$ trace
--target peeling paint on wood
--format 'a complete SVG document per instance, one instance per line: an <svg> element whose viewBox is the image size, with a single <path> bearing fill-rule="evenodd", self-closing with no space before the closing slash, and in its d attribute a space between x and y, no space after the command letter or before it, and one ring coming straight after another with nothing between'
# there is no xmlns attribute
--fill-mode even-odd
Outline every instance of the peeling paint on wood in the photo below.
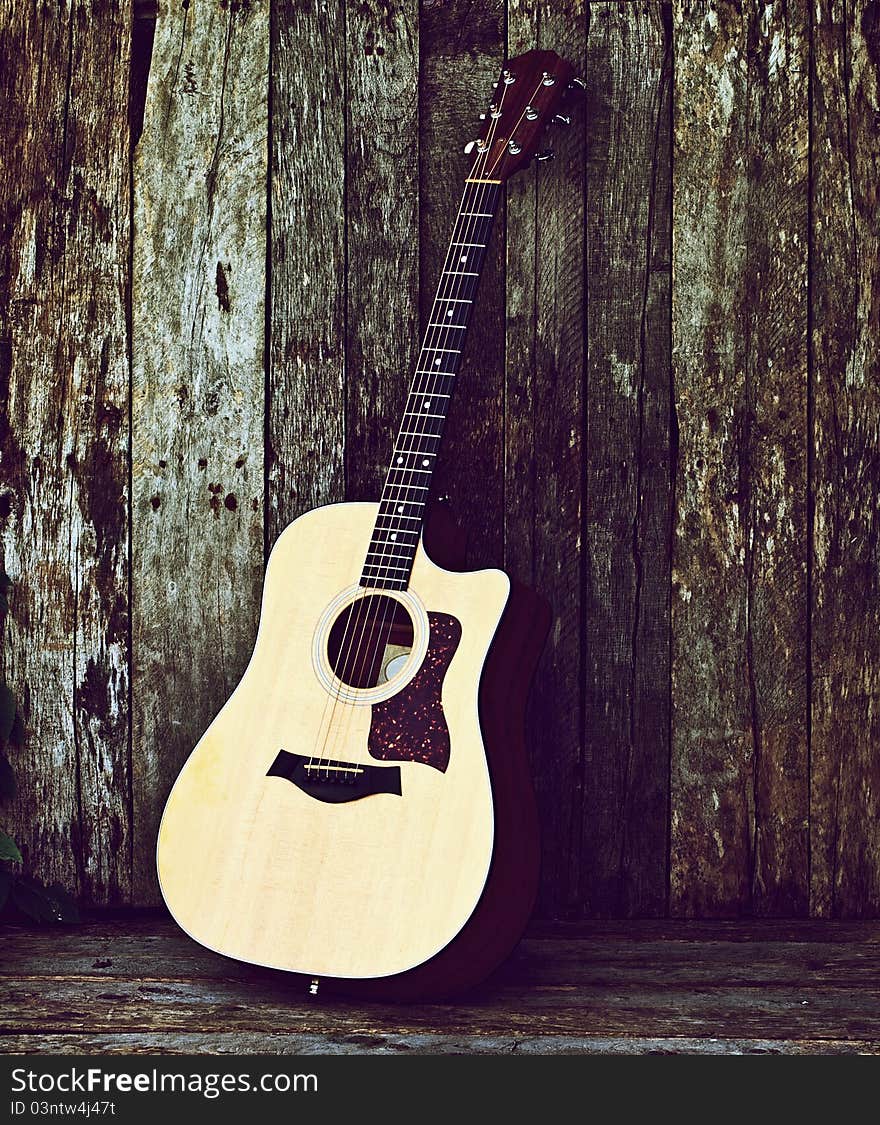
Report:
<svg viewBox="0 0 880 1125"><path fill-rule="evenodd" d="M669 558L671 502L669 335L671 251L670 236L671 19L669 6L592 4L586 71L593 83L587 103L587 414L584 430L585 483L584 542L585 689L584 762L580 889L581 909L591 914L664 914L667 906L667 823L669 792Z"/></svg>
<svg viewBox="0 0 880 1125"><path fill-rule="evenodd" d="M255 636L262 573L264 476L263 466L268 54L268 0L192 0L188 5L162 9L157 23L143 129L135 159L135 223L133 293L132 512L133 552L133 738L136 894L141 902L155 899L154 847L160 812L179 767L241 676Z"/></svg>
<svg viewBox="0 0 880 1125"><path fill-rule="evenodd" d="M0 486L3 556L13 583L2 651L6 674L17 696L27 731L26 744L12 754L20 790L8 827L18 839L29 869L98 903L125 901L130 895L130 789L128 749L128 585L127 581L128 339L126 319L129 230L128 54L131 18L128 6L110 0L97 9L78 0L53 8L9 0L0 29L0 114L5 152L0 171L3 240L0 249Z"/></svg>
<svg viewBox="0 0 880 1125"><path fill-rule="evenodd" d="M808 140L806 11L801 4L685 3L675 3L673 378L679 435L672 593L672 909L679 914L805 913L808 906L808 772L806 729L806 312Z"/></svg>
<svg viewBox="0 0 880 1125"><path fill-rule="evenodd" d="M467 0L423 0L420 11L421 68L420 97L420 199L419 203L421 324L427 325L461 195L462 184L470 163L462 151L465 143L479 134L479 114L486 112L489 96L497 81L504 55L504 0L485 0L477 5ZM432 484L435 496L448 495L451 509L467 530L467 560L470 567L503 565L504 356L504 256L505 220L503 200L499 207L483 267L474 318L476 323L463 355L446 426L443 449Z"/></svg>
<svg viewBox="0 0 880 1125"><path fill-rule="evenodd" d="M814 913L824 916L876 916L880 910L880 227L880 116L880 4L823 0L815 6L814 29L812 251L813 548L812 553L812 884Z"/></svg>
<svg viewBox="0 0 880 1125"><path fill-rule="evenodd" d="M290 520L318 505L344 500L346 254L346 167L345 0L309 6L283 0L272 6L271 188L270 207L270 361L267 409L267 544L269 548Z"/></svg>
<svg viewBox="0 0 880 1125"><path fill-rule="evenodd" d="M581 817L584 802L582 596L583 495L582 490L585 341L585 144L588 127L583 106L573 106L574 125L559 138L547 133L547 145L555 144L556 158L549 167L533 169L509 183L507 279L509 307L513 310L507 339L505 547L507 564L514 577L534 584L551 603L555 619L537 672L528 717L529 740L543 832L543 874L539 910L556 915L581 911ZM537 47L555 50L574 65L576 73L586 73L587 5L568 5L510 4L509 36L513 53Z"/></svg>
<svg viewBox="0 0 880 1125"><path fill-rule="evenodd" d="M417 0L367 0L347 7L344 48L346 61L346 217L347 229L345 469L347 499L376 501L379 497L408 390L418 346L418 208L419 204L418 143L419 22Z"/></svg>

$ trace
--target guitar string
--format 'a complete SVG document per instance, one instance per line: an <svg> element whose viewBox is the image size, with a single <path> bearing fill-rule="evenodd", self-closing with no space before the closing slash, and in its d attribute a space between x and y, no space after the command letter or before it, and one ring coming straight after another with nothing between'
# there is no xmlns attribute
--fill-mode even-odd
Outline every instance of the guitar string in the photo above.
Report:
<svg viewBox="0 0 880 1125"><path fill-rule="evenodd" d="M484 168L479 167L488 161L491 150L491 138L499 118L493 118L486 149L478 154L464 188L457 218L454 225L444 264L444 270L451 264L453 256L453 248L456 241L470 241L470 235L478 228L473 213L478 211L483 204L476 200L481 200L486 196L484 184L472 184L470 181L483 174ZM369 651L370 629L365 628L365 621L369 616L369 606L364 604L375 594L375 588L366 587L360 598L361 605L356 607L352 604L340 649L340 656L337 660L337 668L343 672L347 670L349 665L353 664L349 678L358 683L358 676L355 672L361 653L361 648L365 646L364 658L361 662L361 673L366 672L366 655ZM383 559L393 553L389 548L397 541L389 538L394 531L402 531L404 527L403 521L397 519L395 528L395 518L393 513L388 520L389 525L384 531L384 540L380 554L371 550L367 553L378 560L371 569L391 571L389 566L383 566ZM399 475L408 476L409 480L395 487L398 494L395 505L402 504L405 509L418 501L422 509L422 519L424 519L425 501L419 502L413 495L416 486L415 475L411 467L404 471L399 471ZM385 597L381 623L375 637L377 642L376 655L371 663L371 672L377 658L381 659L382 652L385 646L381 644L381 639L384 634L389 606L393 606L393 613L396 614L399 603L389 592ZM336 701L341 695L341 687L337 687L334 708L331 712L328 729L318 758L318 775L326 748L328 763L333 760L333 751L331 743L337 743L342 737L343 731L337 731L338 738L330 740ZM446 328L437 329L429 327L426 336L426 341L420 350L419 357L420 365L426 354L435 350L439 345L440 335ZM417 375L407 395L407 407L411 397L428 397L439 393L436 387L416 388L421 378ZM394 452L406 455L408 460L412 453L417 452L414 447L414 438L395 443ZM395 468L392 457L379 507L380 513L387 494L391 475ZM345 648L345 636L355 618L357 618L347 652ZM464 231L458 232L463 213L469 217ZM358 639L358 647L352 662L351 651L356 635ZM437 373L443 380L447 379L449 375L442 373ZM441 273L441 283L438 287L438 295L443 286L443 277ZM400 429L406 426L406 412ZM374 625L379 616L377 612L370 628ZM392 581L387 574L384 580ZM382 575L377 575L377 580L381 580ZM461 233L465 233L465 238L461 239ZM435 307L439 297L434 302Z"/></svg>
<svg viewBox="0 0 880 1125"><path fill-rule="evenodd" d="M340 672L349 672L349 678L357 683L358 679L350 666L357 663L361 648L366 640L368 648L369 634L364 627L364 619L368 614L368 606L365 612L364 604L370 597L375 596L374 587L365 587L364 592L360 597L361 605L355 606L353 602L349 609L349 615L346 625L336 664ZM472 202L481 186L466 181L464 188L457 218L451 237L444 264L444 269L450 265L453 251L453 246L461 222L462 212L474 212L479 208ZM415 474L411 469L407 472L398 472L403 479L395 488L398 498L396 503L404 506L405 511L418 501L418 496L414 494ZM394 519L393 515L386 521L389 525L385 530L381 553L369 551L367 555L373 555L375 562L373 569L379 571L390 568L383 567L383 561L390 552L389 548L396 541L389 539L396 526L400 530L404 529L404 521ZM339 740L329 738L332 728L336 701L341 695L341 686L337 686L333 708L318 759L318 774L326 749L328 762L333 760L333 751L331 743ZM426 342L419 351L419 361L421 369L429 344L436 348L440 330L430 328L426 334ZM481 173L481 165L485 165L489 157L491 147L487 146L484 152L478 154L468 179L469 181ZM386 498L390 500L389 487L391 476L395 469L393 457L391 459L379 508L380 513ZM389 593L384 596L388 599L384 607L383 619L377 637L377 641L383 635L389 602L393 602L395 614L399 603ZM414 441L405 439L401 445L398 438L394 452L401 452L408 456L413 451ZM417 385L426 377L417 375L413 380L412 388L407 392L407 407ZM351 651L355 636L358 637L358 648L352 662ZM475 229L476 225L471 216L466 224L465 231ZM346 650L345 644L346 637L353 623L352 638ZM423 518L425 505L423 500L420 505ZM499 119L493 118L492 130ZM381 573L376 576L378 581L382 581ZM425 393L420 386L417 394ZM338 737L342 738L342 731L337 731ZM401 429L406 428L404 419ZM435 387L432 394L438 393ZM381 656L381 647L377 650ZM391 580L386 575L386 582ZM314 762L310 758L310 766ZM422 497L424 492L420 490Z"/></svg>
<svg viewBox="0 0 880 1125"><path fill-rule="evenodd" d="M493 116L485 150L476 157L469 180L476 180L478 174L483 182L479 183L469 202L467 200L467 183L462 198L459 215L454 226L437 295L434 300L431 315L434 316L439 302L449 300L441 295L443 287L443 275L448 275L451 264L467 264L461 261L462 256L466 259L468 255L454 252L454 247L461 251L462 247L468 243L479 228L480 213L487 198L492 196L492 189L501 186L487 182L507 154L505 144L487 176L485 166L488 162L491 152L491 146L496 124L500 117L500 113L497 117ZM369 623L369 605L349 609L349 616L340 649L341 660L337 664L340 671L345 671L350 660L353 640L349 642L348 651L343 655L345 636L353 619L357 616L357 624L352 636L359 634L358 648L354 655L355 670L360 660L360 669L350 677L356 685L362 676L366 675L368 684L375 670L376 662L381 660L388 641L383 641L387 622L389 639L400 602L388 593L383 597L382 620L377 631L373 631L379 616L377 612ZM382 561L388 557L395 557L395 553L391 548L397 541L397 534L406 530L398 519L396 528L394 514L387 517L388 527L379 529L380 535L384 534L384 540L381 540L381 553L371 549L368 553L378 560L368 568L381 571L383 568L389 572L385 577L386 582L394 581L390 576L390 572L394 567L390 565L384 565ZM439 348L441 342L451 342L450 340L443 341L443 334L450 331L450 327L441 321L433 320L429 325L425 343L420 351L420 363L425 353L436 352ZM405 431L406 436L410 436L413 440L403 442L403 447L397 443L393 452L405 454L409 459L414 454L426 453L429 451L415 449L415 439L442 437L443 424L438 435ZM410 494L416 488L415 479L415 470L411 467L408 468L410 480L406 485L394 486L407 494L401 503L399 495L394 504L405 507L414 502ZM408 394L407 398L428 398L439 393L436 388L416 388L417 378ZM471 282L464 282L463 286L469 286L468 291L472 300L478 286L480 273L485 260L488 237L487 242L480 245L484 252L478 276ZM465 206L469 207L468 217L473 221L467 223L464 231L459 231L459 224L462 217L462 212ZM435 376L432 370L430 378L454 379L457 373L438 371ZM401 431L407 424L406 417L417 418L417 413L411 409L408 401L402 424ZM361 603L367 603L376 595L370 593L375 587L365 587L365 592L361 596ZM511 131L512 136L524 117L525 109ZM493 217L499 201L496 196L490 213ZM506 91L506 84L502 90L499 108L503 102ZM337 688L336 699L334 699L334 712L336 703L341 694L341 688ZM332 748L328 748L328 764L332 759ZM418 546L418 542L412 553L411 568ZM367 668L367 660L372 649L374 654ZM534 92L537 93L543 83L543 79ZM447 283L447 293L454 291ZM318 764L323 760L323 746ZM325 747L328 743L329 728L325 740ZM397 471L402 475L408 470L402 469ZM393 468L393 461L388 475L389 479ZM419 505L424 509L426 502L422 501ZM451 393L452 386L444 382L440 385L448 385ZM391 611L391 619L388 623L389 607ZM379 515L384 504L380 501ZM436 460L437 450L431 456ZM466 234L464 240L460 237L462 233ZM361 659L361 647L365 650ZM386 491L387 487L383 489L383 500ZM429 466L432 474L434 466ZM421 517L424 522L424 510ZM488 229L491 233L491 222ZM460 342L464 343L464 335ZM314 758L310 758L311 766ZM484 167L480 169L481 161ZM330 722L332 727L332 712ZM343 735L340 730L337 735ZM463 288L457 291L464 292ZM429 347L428 340L432 341ZM384 587L387 591L390 587ZM445 423L445 418L441 421Z"/></svg>
<svg viewBox="0 0 880 1125"><path fill-rule="evenodd" d="M468 230L463 241L470 242L473 234L479 227L479 213L483 208L485 199L491 197L493 188L502 186L488 183L492 174L498 167L507 154L507 141L512 138L526 114L529 105L533 103L535 95L539 92L544 82L544 75L531 96L526 102L524 108L510 133L510 138L505 138L505 143L491 169L487 173L485 167L480 172L481 183L480 200L474 202L470 205L474 213L472 217L475 221L471 224L467 224ZM386 617L388 610L388 604L394 605L394 601L391 598L383 609L383 618L377 636L377 644L374 657L368 670L365 665L366 657L370 649L369 641L366 645L362 671L367 674L368 684L374 672L376 660L380 660L384 649L382 638L384 634ZM498 115L493 117L486 143L484 164L488 164L491 151L491 146L494 136L494 127L496 122L500 120L501 115L500 111L507 91L507 84L504 83L498 105ZM451 264L450 259L454 260L456 256L452 251L453 246L457 245L461 249L462 239L456 240L455 235L460 215L456 221L448 250L443 273L447 273L445 268ZM478 287L482 266L485 262L486 252L488 241L488 236L486 242L482 244L483 254L480 270L476 271L478 275L472 283L469 292L469 296L472 301ZM494 205L491 209L492 220L499 201L496 194ZM439 291L442 287L443 274L441 274L441 283L438 287L438 295L435 299L434 305L441 299ZM475 172L480 160L478 156L471 174L472 178L475 178ZM394 615L396 611L396 605L392 612L392 619L389 629L389 635L393 627ZM387 528L386 533L386 543L391 535L391 528ZM428 391L420 392L418 397L430 394ZM418 548L418 543L413 553L413 562ZM440 335L435 335L435 340L443 339ZM490 235L492 225L490 221L488 229ZM441 328L440 332L446 331L445 327ZM423 347L423 351L428 350ZM432 393L437 394L436 390Z"/></svg>
<svg viewBox="0 0 880 1125"><path fill-rule="evenodd" d="M386 594L383 606L382 617L382 621L376 634L371 634L370 629L363 629L364 612L359 613L359 619L358 626L355 632L360 631L358 649L355 655L355 663L356 665L360 656L361 646L364 646L364 656L361 665L361 673L367 673L367 682L368 682L375 668L376 661L381 659L385 648L385 644L382 640L385 632L388 610L392 606L392 616L389 631L393 628L394 616L397 612L398 601ZM394 520L392 515L390 522L391 526L384 529L385 535L381 553L372 551L368 552L379 560L370 568L380 570L385 569L390 572L385 581L392 581L390 574L391 566L383 566L382 560L389 555L394 556L394 552L390 550L390 544L396 541L396 536L392 539ZM484 151L485 160L482 162L487 165L491 150L491 139L494 132L495 122L500 119L500 113L497 117L493 117L486 149ZM450 259L455 258L451 250L456 243L455 235L456 231L454 228L453 234L447 254L447 266L451 264ZM511 136L515 132L525 115L527 107L534 98L534 93L531 98L526 102L526 106L521 114L512 131ZM507 154L503 148L491 170L494 171ZM404 504L410 501L409 493L415 486L415 482L413 478L405 490L407 494ZM412 442L404 443L407 447L402 451L409 455L416 451ZM484 167L480 176L484 182L479 186L484 189L489 185L485 182L490 178L485 173ZM372 646L374 650L374 655L370 663L369 670L366 666L366 660ZM448 330L444 328L434 329L433 336L436 341L442 338L436 333ZM470 230L476 230L479 225L475 222L467 225ZM471 287L471 293L475 292L479 280L478 276L476 280ZM481 200L491 193L483 190L479 192ZM500 102L503 103L504 96L506 93L506 83L502 90ZM423 347L422 352L436 349L438 345L434 344L431 348ZM475 162L473 171L476 171L480 163L479 155ZM475 202L470 205L476 208L483 206L482 202ZM374 617L370 627L374 626L378 618L378 612ZM543 75L542 80L535 89L536 94L543 84ZM429 393L427 390L423 391L419 389L419 397ZM344 670L346 666L346 661L343 661L340 666ZM356 684L358 681L358 675L352 676ZM369 616L369 606L365 611L367 619ZM400 446L396 444L395 449L400 452ZM475 220L478 216L475 212L472 216ZM414 476L412 468L410 474L411 478ZM439 294L435 301L435 306L439 298ZM370 644L371 636L373 640L373 645ZM443 376L446 377L448 373L443 372ZM342 731L338 732L340 738L342 735ZM329 757L332 761L332 750ZM454 226L458 228L458 220ZM428 337L432 335L429 329ZM400 470L402 475L406 470ZM413 562L415 555L415 550L413 553ZM436 390L430 393L437 394ZM434 325L440 322L434 321ZM463 240L458 239L459 243ZM424 492L424 488L420 490ZM352 614L349 619L351 621ZM483 247L485 250L485 243Z"/></svg>
<svg viewBox="0 0 880 1125"><path fill-rule="evenodd" d="M371 687L376 662L381 660L386 648L400 605L395 595L399 586L393 574L404 574L394 567L400 547L407 553L406 544L411 538L400 533L412 526L411 513L425 513L424 489L417 486L416 468L422 439L415 436L414 404L417 396L437 393L439 386L431 375L416 374L407 393L406 409L393 450L378 512L383 518L377 522L368 550L368 562L364 573L369 584L351 606L343 640L336 663L342 677L350 684ZM347 723L339 723L332 738L328 729L319 759L319 769L325 754L330 762L334 759L334 745L345 739L353 717L349 711ZM420 372L429 370L429 359L440 342L439 330L429 328L426 340L419 351L417 368ZM466 185L458 211L472 209L467 188L471 185ZM464 220L458 219L451 239L461 238L460 225ZM443 270L452 267L452 249L450 245ZM395 462L398 456L407 463L400 469ZM437 381L442 379L444 388L447 380L438 372Z"/></svg>
<svg viewBox="0 0 880 1125"><path fill-rule="evenodd" d="M500 119L500 113L497 117L493 117L486 148L482 154L484 167L480 171L480 177L482 181L476 193L479 197L479 202L473 198L469 206L472 210L470 216L474 221L466 225L467 232L464 240L460 239L456 240L455 236L458 226L458 220L456 221L447 254L446 266L450 265L455 256L453 253L453 246L458 244L460 250L460 245L462 241L470 241L473 232L477 230L479 225L478 221L480 209L484 206L483 201L492 194L491 189L499 185L493 185L488 183L491 173L495 171L507 154L505 145L495 162L490 171L489 176L486 175L485 164L487 164L490 156L492 138L496 121ZM381 659L383 653L385 648L382 638L384 636L389 606L392 607L392 616L389 631L393 628L394 616L396 613L398 604L397 599L386 596L385 602L383 606L382 617L382 621L378 630L374 636L374 645L375 653L371 661L369 670L366 666L366 660L371 648L370 641L371 633L367 630L362 630L360 636L358 649L355 655L355 664L360 656L361 645L365 645L364 652L364 656L361 666L361 673L369 673L368 680L375 668L376 661ZM391 526L385 529L385 540L382 546L382 552L377 556L379 561L374 565L373 569L383 570L382 560L390 553L393 557L394 552L388 550L389 544L396 541L390 538L392 533L394 521L391 516ZM429 330L427 334L428 338L432 336L435 341L443 338L437 333L447 331L449 331L445 326L435 329L433 333ZM525 115L526 109L534 98L534 94L526 103L526 106L516 123L513 130L511 130L511 136L515 132ZM405 489L407 494L404 504L410 502L410 498L409 493L413 487L417 487L413 478L410 483ZM479 280L479 276L471 283L469 291L472 299L475 292L478 286ZM472 176L468 179L476 179L475 173L477 172L481 161L478 155L472 170ZM418 397L420 397L438 393L435 388L434 392L427 389L423 390L420 388L418 392ZM419 451L414 449L413 443L406 443L407 448L402 451L408 454ZM424 346L422 352L437 350L438 345L434 343L431 348ZM439 372L444 378L455 377L454 373ZM503 100L506 93L506 84L502 91L499 107ZM537 86L534 93L538 93L543 83L543 76L541 81ZM360 616L359 628L362 629L363 619L363 612ZM444 299L438 294L434 303L436 308L437 301ZM378 612L374 617L371 627L375 624L378 617ZM383 567L390 572L392 568L389 566ZM386 576L386 581L393 581L390 577ZM345 661L339 666L345 669ZM358 676L353 676L355 682L358 682ZM341 738L343 732L339 731L337 735ZM332 752L331 750L328 760L332 760ZM441 323L433 320L432 324L439 324ZM394 448L399 451L401 450L399 445ZM410 476L413 477L414 473L410 469ZM494 206L491 213L494 218ZM482 245L485 251L487 243ZM376 557L376 552L369 552ZM496 197L495 204L496 208L498 201ZM415 555L415 550L413 553L413 562ZM350 726L350 720L346 727ZM461 206L464 207L464 200ZM406 470L399 470L402 473ZM367 608L367 618L369 616ZM491 232L491 223L489 229Z"/></svg>
<svg viewBox="0 0 880 1125"><path fill-rule="evenodd" d="M452 301L471 300L477 285L453 267L467 265L468 253L463 251L480 230L479 217L493 193L481 184L470 198L463 198L462 208L474 208L465 215L458 217L442 272L440 285L431 310L431 317L439 316L442 305L451 305ZM425 385L413 387L407 398L430 403L433 397L450 390L457 373L434 368L438 351L445 355L444 345L451 345L456 326L433 319L434 328L428 333L432 340L423 346L422 353L431 365L420 375ZM428 457L436 462L438 449L418 448L424 442L440 444L442 433L424 431L419 410L408 401L401 429L411 424L415 429L406 432L411 439L395 447L416 461L423 456L422 467L433 473ZM370 659L374 646L366 645L357 675L358 680L371 683L376 670L376 662L381 660L386 626L390 639L397 610L392 599L384 605L377 635L380 644ZM411 550L413 562L418 546L398 541L398 535L415 535L421 538L422 531L411 531L402 525L406 517L400 518L391 513L388 527L381 530L385 538L382 554L378 557L380 567L383 559L397 557L393 548L400 542L406 550ZM400 507L415 502L411 492L425 490L414 479L415 470L411 470L405 496L396 498L395 503ZM448 275L458 272L458 282L450 282ZM449 300L451 292L457 292L458 297Z"/></svg>

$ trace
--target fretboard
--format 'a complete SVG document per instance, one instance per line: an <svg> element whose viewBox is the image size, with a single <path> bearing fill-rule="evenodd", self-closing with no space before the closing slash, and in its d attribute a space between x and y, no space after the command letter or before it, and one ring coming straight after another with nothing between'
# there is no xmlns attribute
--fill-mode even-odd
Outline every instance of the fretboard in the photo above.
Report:
<svg viewBox="0 0 880 1125"><path fill-rule="evenodd" d="M406 589L420 538L425 508L451 398L454 388L492 225L502 188L495 182L467 182L466 187L442 271L390 463L360 583L365 588Z"/></svg>

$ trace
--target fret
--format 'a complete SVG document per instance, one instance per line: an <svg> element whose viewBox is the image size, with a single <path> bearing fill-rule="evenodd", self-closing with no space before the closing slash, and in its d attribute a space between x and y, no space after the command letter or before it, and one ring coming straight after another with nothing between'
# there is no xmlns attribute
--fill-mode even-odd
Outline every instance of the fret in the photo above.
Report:
<svg viewBox="0 0 880 1125"><path fill-rule="evenodd" d="M449 402L464 349L470 311L485 256L501 186L490 182L478 190L479 200L469 199L465 206L485 209L461 210L456 220L431 309L382 494L359 584L374 589L404 590L408 585L413 561L421 541L425 509L433 470L436 465Z"/></svg>
<svg viewBox="0 0 880 1125"><path fill-rule="evenodd" d="M443 427L442 421L433 415L413 414L405 411L404 419L402 424L423 427L419 430L402 430L398 432L403 435L430 438L439 442L442 435Z"/></svg>
<svg viewBox="0 0 880 1125"><path fill-rule="evenodd" d="M422 458L427 462L422 465L425 469L429 468L427 460L437 454L426 450L420 450L412 448L401 449L398 445L395 446L391 471L397 472L406 471L411 471L406 464L407 459L422 462Z"/></svg>
<svg viewBox="0 0 880 1125"><path fill-rule="evenodd" d="M456 281L449 281L444 284L444 278L457 278L478 277L479 273L472 273L468 271L445 270L442 272L440 286L447 285L443 290L438 289L437 300L445 300L448 296L459 293L469 287L468 282Z"/></svg>
<svg viewBox="0 0 880 1125"><path fill-rule="evenodd" d="M398 568L395 563L386 560L393 560L411 562L413 556L408 553L386 552L384 549L385 544L379 543L376 547L368 552L368 558L372 556L377 559L381 559L381 563L369 564L370 565L381 565L391 569L405 569L403 568ZM407 546L401 543L400 546Z"/></svg>
<svg viewBox="0 0 880 1125"><path fill-rule="evenodd" d="M424 431L416 431L400 430L398 433L399 436L409 436L413 437L437 439L441 435L428 433ZM407 450L403 452L413 452L413 450Z"/></svg>
<svg viewBox="0 0 880 1125"><path fill-rule="evenodd" d="M438 455L426 450L404 450L395 457L395 463L391 470L393 472L407 473L414 472L431 472L430 460ZM399 458L406 457L419 462L419 466L408 466Z"/></svg>
<svg viewBox="0 0 880 1125"><path fill-rule="evenodd" d="M399 521L405 520L414 522L420 525L421 523L421 516L410 516L398 514L384 514L380 512L376 520L386 520L394 522L395 524ZM414 530L414 534L421 534L420 530Z"/></svg>
<svg viewBox="0 0 880 1125"><path fill-rule="evenodd" d="M421 533L421 529L406 528L396 527L374 528L374 533L371 542L371 548L386 550L390 547L399 549L405 552L414 550Z"/></svg>
<svg viewBox="0 0 880 1125"><path fill-rule="evenodd" d="M383 564L366 562L364 566L364 570L379 570L405 572L409 571L411 565L405 566L387 565Z"/></svg>
<svg viewBox="0 0 880 1125"><path fill-rule="evenodd" d="M384 560L412 560L418 545L418 533L415 540L405 540L390 537L398 533L392 532L384 538L372 538L368 556L380 557Z"/></svg>
<svg viewBox="0 0 880 1125"><path fill-rule="evenodd" d="M423 518L424 501L411 501L399 502L383 496L377 519L396 520L415 520L420 524Z"/></svg>

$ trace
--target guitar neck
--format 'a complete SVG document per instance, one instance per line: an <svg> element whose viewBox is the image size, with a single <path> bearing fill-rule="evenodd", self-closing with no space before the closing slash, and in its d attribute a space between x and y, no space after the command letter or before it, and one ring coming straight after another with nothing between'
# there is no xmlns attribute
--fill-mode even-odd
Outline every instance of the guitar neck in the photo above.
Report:
<svg viewBox="0 0 880 1125"><path fill-rule="evenodd" d="M406 589L421 533L426 503L460 363L493 222L503 188L498 180L467 180L434 299L382 493L380 505L360 581L365 588Z"/></svg>

